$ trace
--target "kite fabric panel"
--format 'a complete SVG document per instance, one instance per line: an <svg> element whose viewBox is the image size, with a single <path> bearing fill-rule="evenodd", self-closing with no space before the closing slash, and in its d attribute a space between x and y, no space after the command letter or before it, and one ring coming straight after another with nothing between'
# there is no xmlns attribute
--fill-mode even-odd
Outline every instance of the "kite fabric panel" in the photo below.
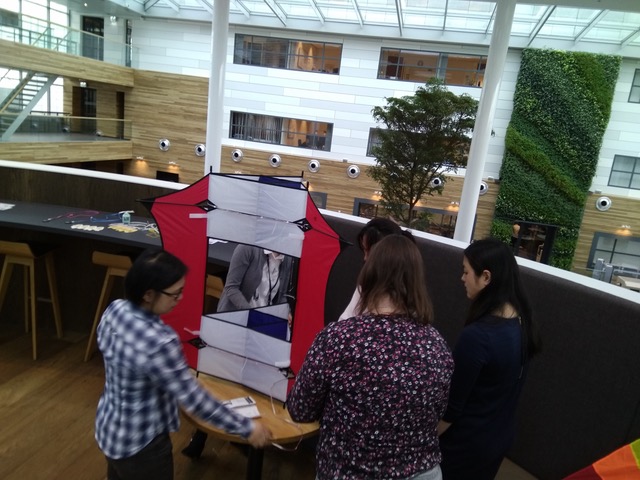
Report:
<svg viewBox="0 0 640 480"><path fill-rule="evenodd" d="M640 438L631 443L622 447L603 458L595 462L591 465L565 478L565 480L640 480Z"/></svg>
<svg viewBox="0 0 640 480"><path fill-rule="evenodd" d="M163 316L163 321L175 329L182 341L187 341L194 336L188 331L198 331L204 300L206 269L206 261L208 249L207 227L206 216L202 216L203 211L199 204L207 199L209 184L207 176L185 189L152 199L142 201L148 208L155 220L160 232L163 248L180 258L188 267L185 286L183 290L183 300L170 312ZM186 348L185 353L189 365L195 365L197 358L197 352Z"/></svg>
<svg viewBox="0 0 640 480"><path fill-rule="evenodd" d="M300 178L215 174L211 173L196 183L178 192L145 201L157 222L164 248L182 259L189 268L183 299L173 311L163 319L177 331L184 345L185 355L190 366L198 371L241 383L283 401L315 336L324 326L324 303L329 272L342 246L340 238L326 222L315 205ZM287 303L252 309L203 315L204 288L209 238L249 245L298 258L296 297L291 303L294 312Z"/></svg>

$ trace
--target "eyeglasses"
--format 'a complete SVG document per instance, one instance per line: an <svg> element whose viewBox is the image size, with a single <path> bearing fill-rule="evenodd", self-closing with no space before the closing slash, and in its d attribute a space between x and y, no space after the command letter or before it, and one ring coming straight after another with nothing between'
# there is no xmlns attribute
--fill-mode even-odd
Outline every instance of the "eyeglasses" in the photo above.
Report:
<svg viewBox="0 0 640 480"><path fill-rule="evenodd" d="M175 293L168 292L161 290L159 290L159 294L160 293L173 298L175 300L176 300L180 299L183 295L183 291L181 289L179 292Z"/></svg>

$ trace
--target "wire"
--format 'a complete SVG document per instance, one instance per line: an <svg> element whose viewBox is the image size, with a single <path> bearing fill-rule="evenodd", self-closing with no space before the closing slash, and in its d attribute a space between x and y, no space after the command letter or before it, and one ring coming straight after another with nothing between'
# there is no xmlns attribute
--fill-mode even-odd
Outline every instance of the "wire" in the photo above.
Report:
<svg viewBox="0 0 640 480"><path fill-rule="evenodd" d="M275 417L285 423L294 427L297 431L299 436L294 448L291 448L275 442L271 442L271 445L278 449L283 451L294 452L298 449L304 437L304 432L299 424L286 417L280 415L277 411L274 401L274 394L273 390L278 384L284 381L289 381L290 377L288 376L284 378L273 383L270 390L270 398L272 411ZM286 408L286 401L283 405L283 409ZM292 373L290 369L287 370Z"/></svg>

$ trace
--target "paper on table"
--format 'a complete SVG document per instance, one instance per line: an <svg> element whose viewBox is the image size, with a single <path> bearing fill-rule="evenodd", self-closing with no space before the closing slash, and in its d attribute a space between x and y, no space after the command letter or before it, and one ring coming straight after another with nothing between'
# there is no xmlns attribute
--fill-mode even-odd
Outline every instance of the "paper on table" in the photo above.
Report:
<svg viewBox="0 0 640 480"><path fill-rule="evenodd" d="M4 203L0 203L0 211L8 210L14 207L16 205L12 204Z"/></svg>
<svg viewBox="0 0 640 480"><path fill-rule="evenodd" d="M223 402L223 404L232 409L238 413L246 417L251 418L255 418L260 417L259 411L253 398L249 396L236 398Z"/></svg>

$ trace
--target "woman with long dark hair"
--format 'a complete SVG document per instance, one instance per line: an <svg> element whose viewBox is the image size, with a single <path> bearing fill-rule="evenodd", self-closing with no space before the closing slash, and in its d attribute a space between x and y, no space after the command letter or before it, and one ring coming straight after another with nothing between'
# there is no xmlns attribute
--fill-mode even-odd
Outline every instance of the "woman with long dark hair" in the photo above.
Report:
<svg viewBox="0 0 640 480"><path fill-rule="evenodd" d="M488 239L474 242L464 251L462 280L471 303L465 326L453 352L455 365L447 411L439 425L441 450L443 455L442 467L444 480L493 480L515 436L515 412L530 358L539 351L540 345L530 307L521 283L518 265L509 247L498 240Z"/></svg>
<svg viewBox="0 0 640 480"><path fill-rule="evenodd" d="M389 479L440 480L440 451L438 447L437 426L446 406L453 364L450 351L444 340L432 325L433 309L425 284L423 260L416 245L404 236L391 234L382 239L373 246L359 276L358 283L360 294L355 316L334 322L318 334L306 357L287 400L287 406L293 420L303 422L320 420L321 427L317 453L317 476L318 480L341 479Z"/></svg>

